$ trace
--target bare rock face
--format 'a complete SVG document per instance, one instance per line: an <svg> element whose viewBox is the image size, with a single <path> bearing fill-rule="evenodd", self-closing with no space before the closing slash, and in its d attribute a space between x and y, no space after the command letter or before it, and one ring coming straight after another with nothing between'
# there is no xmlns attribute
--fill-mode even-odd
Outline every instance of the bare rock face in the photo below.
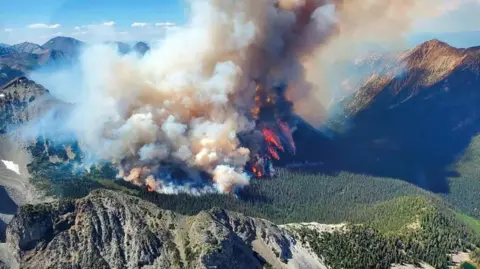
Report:
<svg viewBox="0 0 480 269"><path fill-rule="evenodd" d="M0 133L5 133L8 125L12 125L22 123L38 117L40 115L48 110L56 102L54 99L44 87L24 77L19 77L10 82L0 89Z"/></svg>
<svg viewBox="0 0 480 269"><path fill-rule="evenodd" d="M4 262L0 261L0 269L9 269L9 268Z"/></svg>
<svg viewBox="0 0 480 269"><path fill-rule="evenodd" d="M311 257L306 261L297 261L305 258L305 253L298 255L300 248L288 233L274 224L264 220L256 219L218 209L202 212L195 216L185 216L161 209L152 204L131 196L107 190L95 190L87 197L74 201L59 201L47 204L22 206L7 228L7 245L22 268L263 268L269 266L275 268L298 268L295 264L302 264L302 268L318 268L322 266L317 259Z"/></svg>

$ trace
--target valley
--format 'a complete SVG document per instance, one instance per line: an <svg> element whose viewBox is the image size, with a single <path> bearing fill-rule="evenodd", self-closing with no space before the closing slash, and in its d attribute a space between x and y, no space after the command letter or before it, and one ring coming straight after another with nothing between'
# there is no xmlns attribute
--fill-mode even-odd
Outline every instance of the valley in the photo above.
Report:
<svg viewBox="0 0 480 269"><path fill-rule="evenodd" d="M72 260L86 265L98 258L98 268L110 268L123 254L125 263L151 265L166 259L191 268L210 265L211 248L190 249L183 235L195 232L196 239L205 237L206 229L192 230L192 223L201 227L222 223L227 229L219 233L220 249L233 252L238 247L259 268L283 268L301 261L287 253L295 248L281 244L297 241L300 260L310 264L291 268L387 268L393 264L427 264L439 269L453 266L451 253L468 253L473 263L480 244L480 208L478 176L480 141L476 127L478 122L476 102L480 96L476 73L480 68L475 49L459 50L433 40L399 56L413 65L405 77L371 80L357 91L355 98L342 100L338 105L345 106L346 119L352 128L343 128L336 118L328 123L330 137L299 119L293 137L296 142L296 154L280 153L280 160L275 162L276 175L271 178L252 179L250 185L230 195L218 194L195 195L180 193L174 195L154 192L121 179L115 179L117 171L109 164L92 167L86 172L79 173L77 168L83 157L79 144L75 141L57 143L41 136L23 147L31 157L21 163L20 169L28 170L29 177L24 179L24 184L35 186L35 192L51 197L48 204L22 206L33 201L14 202L5 223L10 221L17 206L21 207L12 224L2 230L12 235L4 239L15 258L27 268L51 265L48 257L69 253L77 253L61 262L66 267ZM1 101L2 132L8 133L9 127L23 124L43 115L49 106L56 106L60 101L49 98L48 90L25 77L5 84L1 92L10 97ZM105 226L136 230L122 221L127 217L136 226L153 225L142 234L134 232L136 250L120 238L128 233L105 234ZM307 222L348 225L345 231L325 232L294 225ZM108 257L96 251L86 253L72 247L78 242L89 245L88 237L103 243ZM7 187L18 174L2 167L2 187ZM264 231L252 231L251 223L264 222L254 218L269 220ZM454 55L439 63L427 56L447 53ZM29 100L33 97L48 102L33 110ZM46 227L33 227L31 219L43 219ZM18 162L18 158L2 151L2 159ZM26 231L45 231L34 238L28 238ZM265 232L274 234L273 241L265 241L261 234ZM81 214L91 214L99 217L87 225L89 218ZM160 211L169 217L167 222L155 215ZM152 217L142 220L145 207ZM302 166L289 164L307 162L313 165ZM120 204L125 212L112 210ZM11 191L2 197L16 198ZM242 232L239 240L236 233L246 230L254 234ZM423 66L426 71L418 72L417 66ZM231 255L215 259L220 262ZM155 225L162 225L163 229L156 229ZM445 67L451 61L456 63Z"/></svg>

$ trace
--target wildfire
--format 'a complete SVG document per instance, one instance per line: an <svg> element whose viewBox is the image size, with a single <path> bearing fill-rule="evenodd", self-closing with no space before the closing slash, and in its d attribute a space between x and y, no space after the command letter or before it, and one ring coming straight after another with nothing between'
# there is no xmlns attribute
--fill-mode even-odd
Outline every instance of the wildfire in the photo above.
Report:
<svg viewBox="0 0 480 269"><path fill-rule="evenodd" d="M282 122L278 122L278 124L283 134L286 138L288 141L290 147L294 154L296 151L296 147L290 129L287 124Z"/></svg>
<svg viewBox="0 0 480 269"><path fill-rule="evenodd" d="M280 159L278 152L276 150L269 146L268 149L269 154L275 159L277 160L281 160Z"/></svg>
<svg viewBox="0 0 480 269"><path fill-rule="evenodd" d="M261 84L257 84L254 100L254 106L251 110L251 114L263 136L263 143L259 152L256 152L256 156L251 162L249 166L252 173L255 177L260 178L267 176L271 176L273 172L272 159L276 160L280 160L280 156L279 152L285 152L286 147L291 153L295 153L295 146L291 131L289 124L291 120L292 110L291 102L285 96L286 86L282 85L274 87L270 89L261 86Z"/></svg>
<svg viewBox="0 0 480 269"><path fill-rule="evenodd" d="M266 142L270 145L274 146L279 149L279 150L284 151L284 149L277 135L271 130L267 128L264 128L262 131L263 134Z"/></svg>
<svg viewBox="0 0 480 269"><path fill-rule="evenodd" d="M263 174L261 170L255 166L253 166L252 169L253 174L258 178L262 178L263 176Z"/></svg>
<svg viewBox="0 0 480 269"><path fill-rule="evenodd" d="M153 192L154 191L153 188L152 189L149 185L147 188L148 193L149 192Z"/></svg>
<svg viewBox="0 0 480 269"><path fill-rule="evenodd" d="M281 143L280 140L276 134L271 130L265 127L262 131L265 141L267 144L267 150L271 156L275 159L279 160L280 158L278 153L277 150L284 151L284 148Z"/></svg>

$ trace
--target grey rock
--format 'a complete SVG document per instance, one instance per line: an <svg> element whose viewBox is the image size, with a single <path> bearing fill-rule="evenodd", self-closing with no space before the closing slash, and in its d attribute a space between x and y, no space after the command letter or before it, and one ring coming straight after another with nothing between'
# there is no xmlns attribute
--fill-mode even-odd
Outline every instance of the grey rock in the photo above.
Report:
<svg viewBox="0 0 480 269"><path fill-rule="evenodd" d="M36 118L44 113L54 105L58 103L49 93L44 87L25 77L20 77L13 80L0 89L0 133L4 133L9 125L19 124Z"/></svg>
<svg viewBox="0 0 480 269"><path fill-rule="evenodd" d="M18 53L32 53L32 54L36 53L40 53L44 51L44 48L41 46L37 44L28 42L24 42L22 43L16 44L10 47L12 49Z"/></svg>
<svg viewBox="0 0 480 269"><path fill-rule="evenodd" d="M160 209L156 205L128 195L106 190L95 190L88 196L75 201L59 201L47 204L22 206L7 228L7 244L22 268L204 268L263 268L269 264L276 268L287 268L292 260L292 250L296 243L286 231L265 220L257 219L219 209L201 212L194 216L186 216ZM305 268L320 268L313 265Z"/></svg>
<svg viewBox="0 0 480 269"><path fill-rule="evenodd" d="M10 269L10 267L6 264L0 260L0 269Z"/></svg>

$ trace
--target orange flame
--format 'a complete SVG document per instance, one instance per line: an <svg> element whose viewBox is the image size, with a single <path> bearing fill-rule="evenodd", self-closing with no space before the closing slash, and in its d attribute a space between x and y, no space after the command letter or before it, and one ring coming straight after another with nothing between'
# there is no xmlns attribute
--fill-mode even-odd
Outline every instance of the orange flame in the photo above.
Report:
<svg viewBox="0 0 480 269"><path fill-rule="evenodd" d="M282 151L284 151L284 149L280 142L280 141L277 135L271 130L267 128L263 128L262 132L266 141L269 145L273 145L277 148Z"/></svg>
<svg viewBox="0 0 480 269"><path fill-rule="evenodd" d="M279 124L280 128L285 136L288 140L291 147L294 152L296 151L296 147L290 129L286 123L282 122L279 121Z"/></svg>
<svg viewBox="0 0 480 269"><path fill-rule="evenodd" d="M252 173L253 173L255 177L260 178L264 177L263 176L263 174L260 168L259 170L256 166L255 164L253 167L252 165Z"/></svg>
<svg viewBox="0 0 480 269"><path fill-rule="evenodd" d="M271 156L277 160L280 160L280 158L276 150L269 146L268 149L269 152Z"/></svg>
<svg viewBox="0 0 480 269"><path fill-rule="evenodd" d="M149 192L153 192L154 191L153 188L152 189L149 185L147 188L148 193Z"/></svg>

